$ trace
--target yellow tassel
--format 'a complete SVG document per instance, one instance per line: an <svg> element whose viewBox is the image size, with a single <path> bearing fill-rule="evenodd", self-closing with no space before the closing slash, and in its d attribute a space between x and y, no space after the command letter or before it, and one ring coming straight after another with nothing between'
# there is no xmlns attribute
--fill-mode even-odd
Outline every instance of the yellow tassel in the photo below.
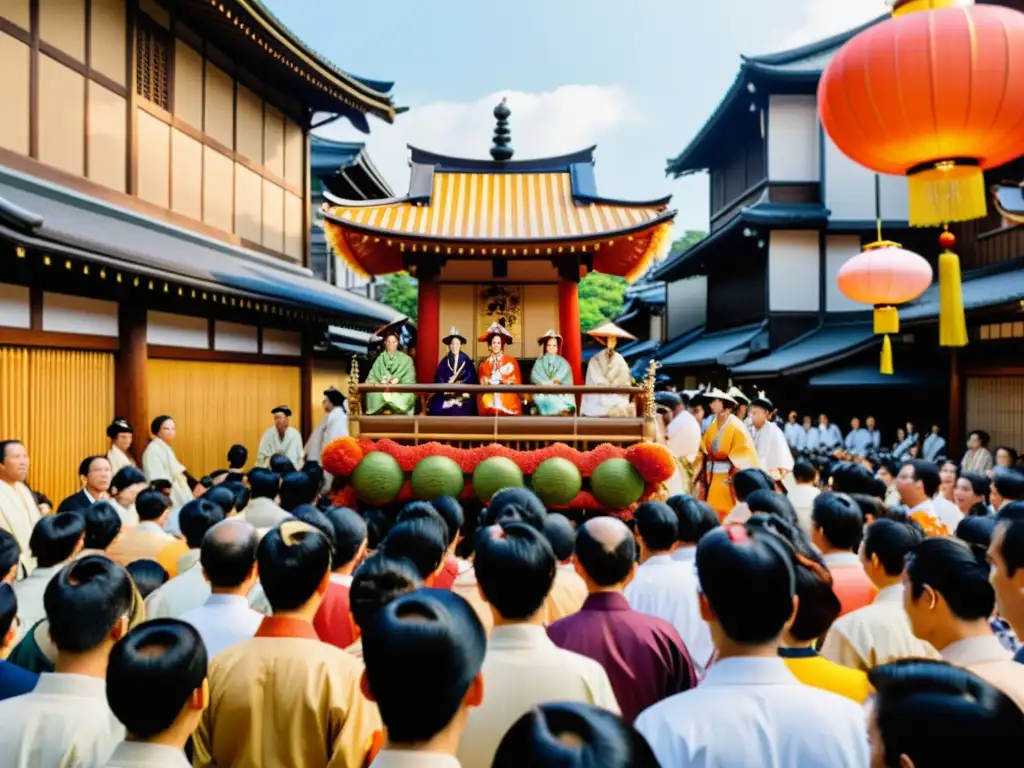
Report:
<svg viewBox="0 0 1024 768"><path fill-rule="evenodd" d="M939 321L940 345L946 347L961 347L967 345L967 334L962 293L960 263L956 254L946 249L938 258L939 278L940 313Z"/></svg>
<svg viewBox="0 0 1024 768"><path fill-rule="evenodd" d="M889 306L879 306L874 309L873 322L873 332L876 334L895 334L899 332L899 317L897 307Z"/></svg>
<svg viewBox="0 0 1024 768"><path fill-rule="evenodd" d="M927 169L908 174L909 224L915 227L929 227L984 217L987 213L986 189L983 172L978 166L957 165L950 161L942 161Z"/></svg>
<svg viewBox="0 0 1024 768"><path fill-rule="evenodd" d="M892 348L890 338L887 333L883 338L883 342L881 354L880 373L886 375L892 375L894 372L893 365Z"/></svg>
<svg viewBox="0 0 1024 768"><path fill-rule="evenodd" d="M964 0L897 0L892 13L893 17L920 11L924 11L970 4Z"/></svg>

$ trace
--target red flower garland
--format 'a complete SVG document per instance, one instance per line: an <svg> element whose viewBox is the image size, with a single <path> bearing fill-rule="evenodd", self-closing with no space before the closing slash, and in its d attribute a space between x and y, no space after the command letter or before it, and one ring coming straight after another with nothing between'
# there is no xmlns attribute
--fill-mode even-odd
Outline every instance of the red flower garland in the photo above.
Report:
<svg viewBox="0 0 1024 768"><path fill-rule="evenodd" d="M350 476L364 456L364 448L352 437L342 437L334 440L322 449L321 463L325 471L336 476Z"/></svg>

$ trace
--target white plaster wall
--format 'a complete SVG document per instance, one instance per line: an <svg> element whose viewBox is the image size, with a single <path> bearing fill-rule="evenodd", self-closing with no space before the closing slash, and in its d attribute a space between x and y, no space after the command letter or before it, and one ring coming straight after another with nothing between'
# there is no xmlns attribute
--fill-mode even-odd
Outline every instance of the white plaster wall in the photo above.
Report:
<svg viewBox="0 0 1024 768"><path fill-rule="evenodd" d="M0 283L0 326L27 329L31 327L30 291L28 287L4 283Z"/></svg>
<svg viewBox="0 0 1024 768"><path fill-rule="evenodd" d="M42 331L57 332L114 337L118 337L118 304L113 302L53 293L43 293Z"/></svg>
<svg viewBox="0 0 1024 768"><path fill-rule="evenodd" d="M669 340L705 323L707 316L707 278L702 275L668 283L666 297L667 303L668 325L665 339Z"/></svg>
<svg viewBox="0 0 1024 768"><path fill-rule="evenodd" d="M831 211L831 221L872 221L876 219L875 174L843 154L826 134L824 156L825 176L825 205ZM906 177L880 174L880 205L882 218L887 221L908 221L909 203Z"/></svg>
<svg viewBox="0 0 1024 768"><path fill-rule="evenodd" d="M770 97L768 115L768 173L770 181L814 182L820 180L819 133L816 100L814 96L791 95L774 95Z"/></svg>
<svg viewBox="0 0 1024 768"><path fill-rule="evenodd" d="M258 353L259 349L258 331L257 327L228 322L216 321L214 328L214 349L218 351L249 353Z"/></svg>
<svg viewBox="0 0 1024 768"><path fill-rule="evenodd" d="M799 231L777 230L771 232L768 261L769 311L818 311L820 287L820 260L819 235L817 231Z"/></svg>
<svg viewBox="0 0 1024 768"><path fill-rule="evenodd" d="M202 349L209 349L208 323L207 319L161 312L148 311L147 343L152 345Z"/></svg>
<svg viewBox="0 0 1024 768"><path fill-rule="evenodd" d="M268 328L264 328L262 352L267 355L301 356L301 333Z"/></svg>
<svg viewBox="0 0 1024 768"><path fill-rule="evenodd" d="M825 279L826 301L826 311L833 312L864 311L870 307L853 301L842 294L838 287L837 280L839 271L844 263L861 251L860 237L853 235L835 235L826 237L826 274Z"/></svg>

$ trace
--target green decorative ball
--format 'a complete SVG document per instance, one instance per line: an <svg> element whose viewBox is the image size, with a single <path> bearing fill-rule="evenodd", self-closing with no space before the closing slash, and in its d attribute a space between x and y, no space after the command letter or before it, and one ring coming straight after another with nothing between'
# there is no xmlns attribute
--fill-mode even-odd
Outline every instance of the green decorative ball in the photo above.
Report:
<svg viewBox="0 0 1024 768"><path fill-rule="evenodd" d="M388 503L398 496L404 481L404 474L396 458L386 453L376 451L366 454L352 474L351 481L359 499L369 504L376 505Z"/></svg>
<svg viewBox="0 0 1024 768"><path fill-rule="evenodd" d="M458 463L452 459L444 456L430 456L419 461L414 468L411 475L411 488L416 499L430 500L443 496L459 498L464 488L464 478L462 470Z"/></svg>
<svg viewBox="0 0 1024 768"><path fill-rule="evenodd" d="M542 462L537 468L531 479L531 485L533 490L544 503L549 506L556 506L569 504L579 492L582 486L582 476L577 466L567 459L559 457L553 457Z"/></svg>
<svg viewBox="0 0 1024 768"><path fill-rule="evenodd" d="M630 462L623 458L613 458L605 461L596 467L591 478L591 490L596 499L602 504L611 509L623 509L637 502L643 494L645 485L643 479Z"/></svg>
<svg viewBox="0 0 1024 768"><path fill-rule="evenodd" d="M473 474L472 483L475 495L483 502L488 502L495 493L504 488L513 487L522 487L524 483L522 472L516 463L507 457L490 457L479 463Z"/></svg>

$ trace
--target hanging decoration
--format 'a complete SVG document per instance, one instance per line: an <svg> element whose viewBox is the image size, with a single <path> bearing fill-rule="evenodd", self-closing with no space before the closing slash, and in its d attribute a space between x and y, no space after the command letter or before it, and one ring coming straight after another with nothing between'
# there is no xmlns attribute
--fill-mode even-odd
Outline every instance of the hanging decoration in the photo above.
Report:
<svg viewBox="0 0 1024 768"><path fill-rule="evenodd" d="M1024 150L1024 14L996 5L974 5L968 0L896 0L892 17L861 32L838 51L822 75L817 96L822 126L836 146L850 158L876 172L907 176L911 226L941 226L986 216L985 170L1011 162ZM967 343L961 291L959 261L951 249L954 240L944 234L940 262L940 334L943 346L962 346Z"/></svg>

